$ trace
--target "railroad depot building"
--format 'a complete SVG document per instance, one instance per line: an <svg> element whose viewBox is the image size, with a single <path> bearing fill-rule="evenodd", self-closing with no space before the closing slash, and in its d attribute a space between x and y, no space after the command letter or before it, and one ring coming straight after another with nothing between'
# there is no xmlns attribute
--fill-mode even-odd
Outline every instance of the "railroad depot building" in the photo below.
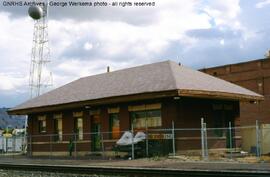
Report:
<svg viewBox="0 0 270 177"><path fill-rule="evenodd" d="M31 138L28 147L31 151L33 155L48 155L49 149L53 151L53 155L67 155L69 141L76 139L76 151L83 156L92 152L99 151L103 148L107 151L113 150L116 141L120 138L124 131L130 130L132 125L134 130L157 129L172 128L172 120L177 128L200 128L201 124L201 117L207 122L207 127L223 127L228 126L228 122L234 123L235 119L239 117L239 102L246 102L263 100L263 96L242 87L201 72L187 68L171 61L166 61L120 70L82 78L65 85L28 101L10 110L9 114L28 115L28 134ZM181 134L181 138L176 138L175 143L177 151L184 148L193 149L200 149L200 132L186 132L186 134ZM208 143L210 148L214 148L218 147L219 138L215 139L213 138ZM109 132L102 135L102 138L97 138L100 132ZM101 147L101 142L105 142L105 147ZM52 134L56 136L47 136ZM76 136L72 135L76 132Z"/></svg>

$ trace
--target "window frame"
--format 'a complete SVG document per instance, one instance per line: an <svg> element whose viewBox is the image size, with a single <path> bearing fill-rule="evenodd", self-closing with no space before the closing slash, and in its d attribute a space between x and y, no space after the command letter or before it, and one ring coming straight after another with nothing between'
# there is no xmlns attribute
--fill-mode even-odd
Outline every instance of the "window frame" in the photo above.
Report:
<svg viewBox="0 0 270 177"><path fill-rule="evenodd" d="M120 122L119 113L110 113L109 116L109 133L110 131L109 136L109 138L112 139L119 139L120 137ZM118 119L118 132L116 131L115 133L113 130L113 123L114 119ZM118 116L116 117L111 117L113 116Z"/></svg>
<svg viewBox="0 0 270 177"><path fill-rule="evenodd" d="M63 141L63 121L62 114L56 114L58 115L54 115L54 134L58 135L54 137L54 140L57 141ZM61 129L59 129L59 122L61 119Z"/></svg>
<svg viewBox="0 0 270 177"><path fill-rule="evenodd" d="M38 118L38 132L41 134L43 134L47 132L47 127L46 116L40 116L36 117Z"/></svg>
<svg viewBox="0 0 270 177"><path fill-rule="evenodd" d="M74 132L76 135L76 140L78 141L82 141L84 137L83 134L83 117L75 117L74 126L75 130L74 128ZM79 123L79 121L81 118L81 126L80 128L78 127Z"/></svg>
<svg viewBox="0 0 270 177"><path fill-rule="evenodd" d="M144 110L134 111L130 111L130 126L133 125L133 128L136 129L143 129L154 128L158 128L162 127L162 116L161 109L154 109L150 110ZM159 118L158 123L155 125L148 123L151 122L151 118ZM149 114L154 111L158 111L159 112L159 116L153 116L149 115ZM138 126L134 123L135 119L136 121L142 119L143 119L140 126ZM134 117L136 113L139 114L144 114L144 117L137 117L139 118ZM153 120L152 120L153 122L155 121Z"/></svg>

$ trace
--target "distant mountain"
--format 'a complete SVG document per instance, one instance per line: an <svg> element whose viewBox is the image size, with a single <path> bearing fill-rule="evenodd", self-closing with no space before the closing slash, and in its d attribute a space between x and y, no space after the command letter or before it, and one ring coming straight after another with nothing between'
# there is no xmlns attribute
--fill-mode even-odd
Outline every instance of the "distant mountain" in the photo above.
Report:
<svg viewBox="0 0 270 177"><path fill-rule="evenodd" d="M7 112L8 108L0 108L0 129L5 129L8 125L8 127L17 128L23 128L25 124L25 120L26 116L9 115L8 114Z"/></svg>

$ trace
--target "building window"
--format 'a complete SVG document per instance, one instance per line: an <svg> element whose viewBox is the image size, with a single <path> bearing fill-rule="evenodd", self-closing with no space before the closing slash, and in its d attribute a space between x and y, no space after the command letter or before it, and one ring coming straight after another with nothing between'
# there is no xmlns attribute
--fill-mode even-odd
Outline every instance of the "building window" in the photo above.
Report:
<svg viewBox="0 0 270 177"><path fill-rule="evenodd" d="M161 110L159 109L157 110L153 110L135 111L130 113L131 115L131 121L133 124L133 128L139 128L137 129L152 127L158 127L162 126L161 114Z"/></svg>
<svg viewBox="0 0 270 177"><path fill-rule="evenodd" d="M74 133L76 133L76 140L83 140L83 117L82 119L83 115L83 111L78 111L80 112L73 112L74 122Z"/></svg>
<svg viewBox="0 0 270 177"><path fill-rule="evenodd" d="M46 133L46 116L38 116L38 121L39 133Z"/></svg>
<svg viewBox="0 0 270 177"><path fill-rule="evenodd" d="M62 130L62 114L55 114L54 117L54 131L56 135L54 136L54 140L57 141L62 141L62 135L63 137L62 133L63 135Z"/></svg>
<svg viewBox="0 0 270 177"><path fill-rule="evenodd" d="M81 117L77 117L76 119L75 117L75 131L77 139L78 140L83 140L83 119Z"/></svg>
<svg viewBox="0 0 270 177"><path fill-rule="evenodd" d="M110 138L113 139L118 139L120 136L120 124L119 117L118 113L111 113L113 114L109 114L109 132L111 132L110 134Z"/></svg>

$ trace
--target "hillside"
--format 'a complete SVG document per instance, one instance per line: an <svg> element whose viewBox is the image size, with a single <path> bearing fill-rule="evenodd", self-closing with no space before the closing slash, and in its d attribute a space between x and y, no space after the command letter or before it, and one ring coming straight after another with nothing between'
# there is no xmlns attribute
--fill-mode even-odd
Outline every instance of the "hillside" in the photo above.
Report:
<svg viewBox="0 0 270 177"><path fill-rule="evenodd" d="M0 129L3 129L8 126L14 128L23 128L25 123L25 120L26 116L20 116L12 115L8 115L7 112L8 108L0 108Z"/></svg>

